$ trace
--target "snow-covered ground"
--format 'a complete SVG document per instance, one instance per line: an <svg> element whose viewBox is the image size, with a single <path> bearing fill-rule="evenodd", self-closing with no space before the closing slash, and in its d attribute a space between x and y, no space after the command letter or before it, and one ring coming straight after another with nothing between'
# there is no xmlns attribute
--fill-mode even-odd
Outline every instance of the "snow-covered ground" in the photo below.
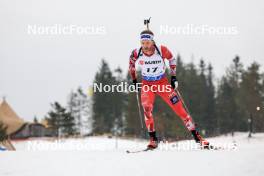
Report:
<svg viewBox="0 0 264 176"><path fill-rule="evenodd" d="M261 176L264 175L264 134L254 134L251 140L247 138L248 133L235 133L235 137L229 136L222 136L208 139L210 142L216 145L225 147L225 150L211 151L191 149L186 147L193 146L194 143L189 141L183 141L171 144L162 144L158 150L133 154L126 154L127 149L131 150L144 148L147 142L142 140L120 139L101 137L90 137L83 139L64 139L59 141L52 139L32 139L25 141L20 141L14 142L17 152L0 152L0 176L41 176L60 175L67 176L110 175L121 176L170 175L181 175L185 176L192 175L212 176L217 175ZM228 150L229 145L234 147L233 143L236 143L236 149Z"/></svg>

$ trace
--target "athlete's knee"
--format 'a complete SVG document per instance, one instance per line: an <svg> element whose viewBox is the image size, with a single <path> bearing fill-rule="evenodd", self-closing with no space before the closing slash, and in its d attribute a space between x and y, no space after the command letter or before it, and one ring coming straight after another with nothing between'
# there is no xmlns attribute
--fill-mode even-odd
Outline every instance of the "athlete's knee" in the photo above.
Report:
<svg viewBox="0 0 264 176"><path fill-rule="evenodd" d="M146 117L145 115L145 122L146 124L150 124L154 123L154 120L152 116L150 117Z"/></svg>
<svg viewBox="0 0 264 176"><path fill-rule="evenodd" d="M153 108L152 105L143 105L144 113L146 118L152 118L152 112Z"/></svg>
<svg viewBox="0 0 264 176"><path fill-rule="evenodd" d="M195 124L193 120L190 115L187 115L184 119L183 117L183 121L186 127L189 131L195 130Z"/></svg>
<svg viewBox="0 0 264 176"><path fill-rule="evenodd" d="M149 131L154 131L154 120L151 114L151 116L146 116L146 113L145 115L145 123L148 130Z"/></svg>

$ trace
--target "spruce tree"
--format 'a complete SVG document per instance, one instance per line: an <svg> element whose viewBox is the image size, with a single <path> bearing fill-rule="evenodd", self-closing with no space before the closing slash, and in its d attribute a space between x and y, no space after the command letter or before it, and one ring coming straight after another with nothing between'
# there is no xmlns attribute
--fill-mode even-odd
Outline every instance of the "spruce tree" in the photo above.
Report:
<svg viewBox="0 0 264 176"><path fill-rule="evenodd" d="M91 131L92 120L91 119L91 106L90 97L87 96L83 91L81 87L80 87L76 90L78 91L72 91L69 96L67 108L73 117L75 122L75 128L78 134L82 135L86 135L90 133Z"/></svg>
<svg viewBox="0 0 264 176"><path fill-rule="evenodd" d="M244 124L243 123L240 118L242 114L241 112L241 108L239 106L239 92L241 79L241 75L244 69L239 57L237 56L233 59L233 63L227 68L226 75L223 76L220 82L217 94L216 104L217 116L218 126L221 133L224 133L237 131L243 129L240 123Z"/></svg>
<svg viewBox="0 0 264 176"><path fill-rule="evenodd" d="M243 130L247 130L247 121L250 116L252 117L254 130L260 132L264 130L264 123L263 102L263 97L264 93L262 88L262 84L263 78L260 72L259 71L260 66L258 63L254 62L248 67L248 69L242 73L241 84L240 82L239 99L239 105L242 112L242 114L240 117L240 129ZM259 107L259 109L256 108Z"/></svg>
<svg viewBox="0 0 264 176"><path fill-rule="evenodd" d="M46 117L47 121L48 121L48 125L56 131L56 135L60 137L61 136L70 136L76 134L74 119L70 112L69 112L62 106L57 102L53 103L55 104L51 104L52 108L53 109L48 112L48 117Z"/></svg>
<svg viewBox="0 0 264 176"><path fill-rule="evenodd" d="M93 97L93 102L92 106L93 112L92 119L93 117L93 133L97 134L110 133L111 133L115 123L115 111L114 113L115 108L115 104L113 103L114 93L103 90L101 92L98 90L94 90ZM94 85L102 86L102 88L107 86L108 88L115 83L115 79L113 76L112 72L109 67L108 63L104 60L102 60L101 65L98 72L96 73L94 81Z"/></svg>

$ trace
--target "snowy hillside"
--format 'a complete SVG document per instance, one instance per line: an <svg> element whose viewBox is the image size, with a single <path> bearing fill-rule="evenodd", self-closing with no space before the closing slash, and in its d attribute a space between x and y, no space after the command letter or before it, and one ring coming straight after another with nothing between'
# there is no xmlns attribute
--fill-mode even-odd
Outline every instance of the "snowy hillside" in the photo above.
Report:
<svg viewBox="0 0 264 176"><path fill-rule="evenodd" d="M185 176L190 175L201 175L206 176L219 175L260 176L264 174L263 162L264 160L264 134L254 134L252 139L247 139L247 133L235 133L235 137L229 136L222 136L209 139L210 142L216 145L237 144L237 150L227 150L212 151L189 149L182 149L181 146L188 146L193 144L193 142L187 141L183 141L171 144L162 144L158 150L132 154L128 154L124 151L129 150L140 149L146 147L147 141L109 138L105 137L90 137L83 139L70 139L58 141L49 139L33 139L29 141L21 141L13 142L18 151L14 152L0 152L0 175L17 176L34 176L63 175L70 176L74 175L78 176L111 175L120 176L127 175L131 176L150 175L181 175Z"/></svg>

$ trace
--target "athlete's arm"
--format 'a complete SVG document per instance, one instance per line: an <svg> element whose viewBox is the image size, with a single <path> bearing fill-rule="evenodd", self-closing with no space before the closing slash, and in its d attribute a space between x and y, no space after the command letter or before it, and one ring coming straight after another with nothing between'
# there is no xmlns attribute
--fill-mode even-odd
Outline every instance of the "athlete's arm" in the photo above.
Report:
<svg viewBox="0 0 264 176"><path fill-rule="evenodd" d="M178 86L178 81L176 75L176 60L168 48L164 46L161 46L161 49L162 57L168 59L169 61L170 70L171 76L171 85L173 89L177 88Z"/></svg>
<svg viewBox="0 0 264 176"><path fill-rule="evenodd" d="M169 61L170 71L171 75L175 76L176 74L176 60L170 50L165 46L161 46L161 51L162 57L167 59Z"/></svg>
<svg viewBox="0 0 264 176"><path fill-rule="evenodd" d="M129 61L129 69L130 75L133 81L137 79L136 74L136 70L135 65L137 58L137 53L136 49L134 50L133 50L130 56Z"/></svg>

